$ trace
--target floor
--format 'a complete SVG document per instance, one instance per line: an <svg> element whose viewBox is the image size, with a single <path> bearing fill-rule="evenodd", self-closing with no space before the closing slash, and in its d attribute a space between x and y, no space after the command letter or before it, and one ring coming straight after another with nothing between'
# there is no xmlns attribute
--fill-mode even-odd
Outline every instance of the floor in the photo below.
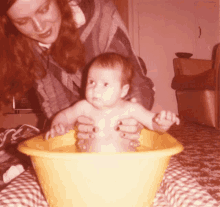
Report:
<svg viewBox="0 0 220 207"><path fill-rule="evenodd" d="M183 120L181 120L181 124L179 126L175 125L171 127L171 128L168 132L179 141L183 144L184 148L183 152L177 155L176 156L179 162L196 178L200 185L204 186L209 193L217 200L220 201L220 129L219 131L214 128L201 125L195 123L191 123Z"/></svg>

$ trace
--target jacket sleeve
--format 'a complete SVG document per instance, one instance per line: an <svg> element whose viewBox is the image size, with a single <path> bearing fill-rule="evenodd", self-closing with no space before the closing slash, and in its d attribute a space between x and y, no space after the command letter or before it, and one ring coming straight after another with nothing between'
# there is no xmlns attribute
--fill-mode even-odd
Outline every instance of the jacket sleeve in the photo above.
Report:
<svg viewBox="0 0 220 207"><path fill-rule="evenodd" d="M87 19L87 23L81 32L81 39L85 46L86 52L86 57L88 62L96 56L104 52L115 52L127 57L128 57L133 64L135 69L131 87L131 92L126 98L128 101L132 98L136 98L137 102L143 105L146 109L150 110L153 106L154 98L153 82L144 74L144 70L141 66L137 56L136 56L131 44L126 27L125 26L115 6L111 0L102 1L100 0L94 0L89 11L84 8L84 13L89 12L91 13L84 16L91 17ZM90 3L93 1L89 1Z"/></svg>

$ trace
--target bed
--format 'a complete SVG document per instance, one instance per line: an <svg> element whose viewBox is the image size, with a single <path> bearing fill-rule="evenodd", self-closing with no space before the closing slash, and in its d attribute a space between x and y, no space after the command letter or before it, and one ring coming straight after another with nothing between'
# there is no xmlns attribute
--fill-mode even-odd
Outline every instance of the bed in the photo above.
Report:
<svg viewBox="0 0 220 207"><path fill-rule="evenodd" d="M178 126L173 126L169 131L169 133L182 143L185 149L179 154L172 157L164 176L163 180L154 200L153 207L185 207L204 206L215 207L220 206L220 158L219 154L220 148L220 131L213 128L187 122L181 119L181 124ZM16 151L16 147L19 142L34 136L40 133L39 129L29 125L23 125L15 129L6 130L2 129L0 136L0 153L3 153L0 157L1 175L0 186L1 190L0 195L0 207L20 207L47 207L49 206L45 199L37 180L34 170L31 166L29 158ZM12 172L7 180L7 183L3 182L3 174L11 170ZM20 171L17 167L12 166L19 166Z"/></svg>

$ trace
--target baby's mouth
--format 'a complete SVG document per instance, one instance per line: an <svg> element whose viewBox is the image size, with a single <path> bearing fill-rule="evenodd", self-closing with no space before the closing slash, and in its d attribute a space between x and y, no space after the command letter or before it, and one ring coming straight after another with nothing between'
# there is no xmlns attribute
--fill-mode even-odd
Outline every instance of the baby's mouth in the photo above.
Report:
<svg viewBox="0 0 220 207"><path fill-rule="evenodd" d="M95 97L94 96L92 100L95 102L98 102L99 103L103 101L99 98Z"/></svg>
<svg viewBox="0 0 220 207"><path fill-rule="evenodd" d="M96 97L93 97L93 100L96 101L100 101L100 99Z"/></svg>

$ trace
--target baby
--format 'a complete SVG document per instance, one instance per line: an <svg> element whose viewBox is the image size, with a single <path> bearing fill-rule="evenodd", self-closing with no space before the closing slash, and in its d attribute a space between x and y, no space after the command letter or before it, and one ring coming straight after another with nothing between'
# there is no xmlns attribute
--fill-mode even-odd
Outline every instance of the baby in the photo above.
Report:
<svg viewBox="0 0 220 207"><path fill-rule="evenodd" d="M133 118L149 129L161 132L167 131L174 123L179 124L179 118L174 113L167 111L162 111L158 114L152 112L145 109L142 105L128 101L124 101L124 97L128 94L130 88L133 72L132 64L124 57L118 54L112 53L104 53L95 58L91 64L87 76L87 80L85 94L86 99L78 102L72 106L62 111L55 116L52 122L50 131L46 134L52 137L56 134L62 135L66 133L69 129L73 127L78 117L83 115L92 118L99 129L95 134L95 138L86 140L83 145L78 145L80 152L120 152L135 151L135 147L130 144L131 140L121 138L118 131L115 130L118 120L126 118Z"/></svg>

